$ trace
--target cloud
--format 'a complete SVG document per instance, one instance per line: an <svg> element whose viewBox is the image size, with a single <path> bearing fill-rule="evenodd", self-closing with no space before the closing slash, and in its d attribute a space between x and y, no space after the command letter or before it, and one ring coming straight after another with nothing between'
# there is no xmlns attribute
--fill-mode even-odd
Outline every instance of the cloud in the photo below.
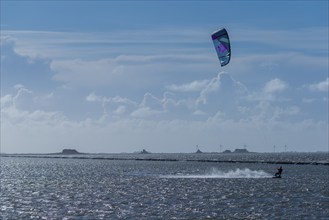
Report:
<svg viewBox="0 0 329 220"><path fill-rule="evenodd" d="M5 108L7 106L12 104L13 103L13 99L12 95L8 94L5 95L0 98L1 108Z"/></svg>
<svg viewBox="0 0 329 220"><path fill-rule="evenodd" d="M167 81L172 76L188 72L192 75L211 68L211 65L216 66L215 59L207 49L196 44L192 47L187 44L198 41L200 33L194 30L171 30L143 30L134 32L132 37L132 33L127 31L117 32L95 33L54 32L40 31L12 31L4 30L3 33L6 37L6 43L2 43L2 51L6 52L1 54L4 65L2 73L8 83L11 78L14 84L20 83L34 88L43 85L48 88L51 82L53 88L58 85L75 89L83 87L87 87L96 90L95 88L111 86L111 88L125 86L132 90L137 87L150 87L165 80L170 84L174 84L174 80ZM177 48L177 42L184 42L181 46Z"/></svg>
<svg viewBox="0 0 329 220"><path fill-rule="evenodd" d="M97 57L97 59L112 57L116 57L115 61L125 60L125 62L141 62L161 60L172 61L177 60L184 63L190 61L191 59L195 62L209 60L209 56L205 49L195 44L208 38L206 36L207 30L201 31L195 29L178 28L180 30L174 29L158 29L136 30L133 33L129 30L113 31L92 33L90 32L70 32L30 31L19 30L15 31L3 30L3 34L15 42L15 50L19 55L35 58L49 58L53 60L62 60L83 59L87 60L91 57ZM180 47L176 47L179 42ZM192 47L188 45L195 45Z"/></svg>
<svg viewBox="0 0 329 220"><path fill-rule="evenodd" d="M126 112L126 107L122 105L121 105L119 106L118 106L116 110L114 112L115 114L122 115Z"/></svg>
<svg viewBox="0 0 329 220"><path fill-rule="evenodd" d="M288 89L288 84L282 80L276 78L266 82L264 86L259 91L255 90L249 93L245 96L247 101L255 101L260 103L261 104L278 101L281 102L286 102L291 101L291 98L289 98L289 94L283 92ZM280 97L279 98L278 93L282 93Z"/></svg>
<svg viewBox="0 0 329 220"><path fill-rule="evenodd" d="M35 111L24 111L18 108L16 114L6 114L2 119L2 136L1 140L2 152L41 152L46 153L59 151L66 146L73 146L83 152L133 152L143 147L153 152L192 152L196 144L203 146L205 151L218 151L217 147L221 143L225 148L232 149L237 148L246 143L253 151L270 151L273 145L287 144L291 150L297 150L308 149L309 144L317 143L317 149L325 149L327 141L326 136L327 128L325 123L317 122L311 120L292 123L283 122L274 118L269 119L255 118L248 120L233 120L226 114L220 111L205 120L177 120L173 119L167 120L149 119L163 113L144 107L140 107L133 113L134 117L120 119L113 121L107 117L102 120L86 119L79 121L73 121L57 112ZM276 109L277 114L295 114L296 109L289 109L283 110ZM124 111L120 106L117 113ZM288 139L291 134L294 138ZM9 107L5 111L10 111Z"/></svg>
<svg viewBox="0 0 329 220"><path fill-rule="evenodd" d="M151 93L145 93L143 99L137 104L129 99L118 96L110 97L101 96L93 92L84 97L87 103L106 103L108 114L93 119L88 117L80 120L69 119L63 112L55 111L48 111L40 109L28 110L19 105L14 105L14 98L22 97L27 94L35 95L25 91L30 91L21 85L16 87L15 94L7 94L1 97L1 125L2 133L1 144L3 152L42 152L46 153L59 151L66 146L75 146L79 150L85 152L131 152L140 150L141 146L153 152L189 152L194 151L194 147L197 143L205 147L204 151L216 151L219 144L233 148L246 144L256 151L269 151L273 145L286 144L293 150L308 149L310 144L317 143L319 150L326 148L328 130L325 120L319 121L303 119L292 121L286 118L300 115L303 111L297 106L288 106L284 107L274 106L270 103L261 102L262 106L253 105L245 106L232 100L223 106L234 104L239 117L235 118L230 110L218 105L213 110L191 108L182 110L181 115L191 114L189 118L174 116L181 106L187 107L187 100L178 99L174 93L166 91L160 99ZM206 96L209 105L213 104L213 98L210 103L211 93L217 94L213 97L221 102L226 100L220 98L221 87L234 89L235 84L231 77L224 74L216 77L208 82L216 83L220 86ZM266 144L263 140L263 135L267 137ZM227 93L234 93L230 89ZM294 138L286 138L290 135ZM195 93L194 102L197 97ZM229 85L234 87L224 87Z"/></svg>
<svg viewBox="0 0 329 220"><path fill-rule="evenodd" d="M2 35L15 40L17 45L16 51L20 54L32 57L64 58L75 57L87 57L96 52L104 54L109 53L108 49L104 48L104 44L111 44L112 55L120 51L125 54L129 54L133 51L139 51L141 54L143 48L147 51L154 51L158 54L163 53L162 51L175 51L176 55L178 51L182 52L182 47L177 48L177 43L188 46L183 48L184 54L190 54L195 51L195 47L196 43L208 43L209 39L209 27L197 27L193 26L193 28L185 27L159 28L155 28L130 31L131 30L115 30L107 32L88 33L82 32L57 32L45 31L23 30L2 30ZM269 50L269 45L277 51L281 49L298 51L305 50L316 52L327 52L328 44L328 27L299 28L287 30L281 29L261 29L253 27L245 27L236 25L229 30L231 41L245 45L249 42L266 45ZM92 51L90 47L81 47L81 45L90 45L93 44ZM312 37L312 43L304 43L309 41L310 33ZM194 49L191 49L190 44L194 44ZM124 49L121 45L127 45ZM200 54L200 48L197 53ZM254 47L247 46L251 49ZM97 50L93 49L97 46Z"/></svg>
<svg viewBox="0 0 329 220"><path fill-rule="evenodd" d="M163 108L162 101L164 101L154 96L150 93L146 93L144 96L144 97L140 105L143 107L151 107L153 109L161 109Z"/></svg>
<svg viewBox="0 0 329 220"><path fill-rule="evenodd" d="M220 80L220 74L218 74L217 77L213 78L200 93L200 95L196 102L198 105L199 103L206 104L207 102L207 101L209 94L213 93L219 89L221 83Z"/></svg>
<svg viewBox="0 0 329 220"><path fill-rule="evenodd" d="M164 111L159 110L155 110L150 108L151 107L141 107L137 109L131 113L132 118L133 117L146 118L159 115L164 113L162 112Z"/></svg>
<svg viewBox="0 0 329 220"><path fill-rule="evenodd" d="M121 97L120 96L110 97L98 96L93 92L86 96L86 101L91 102L100 102L117 103L126 104L137 105L137 103L127 98Z"/></svg>
<svg viewBox="0 0 329 220"><path fill-rule="evenodd" d="M89 94L86 98L86 100L89 102L101 102L105 99L102 97L98 96L94 93Z"/></svg>
<svg viewBox="0 0 329 220"><path fill-rule="evenodd" d="M97 95L93 92L86 96L86 101L89 102L100 102L103 109L103 115L108 115L109 111L117 115L122 115L126 113L129 109L134 109L138 104L135 102L127 98L119 97L121 96L110 97L106 97Z"/></svg>
<svg viewBox="0 0 329 220"><path fill-rule="evenodd" d="M50 153L66 144L79 145L87 151L91 149L102 152L127 151L136 151L135 146L150 146L149 150L155 152L190 151L190 147L203 142L212 149L221 141L225 144L238 147L244 142L262 151L264 144L260 140L260 132L266 131L270 144L281 141L287 141L289 145L301 146L307 150L312 141L326 147L328 130L325 115L312 112L320 105L313 100L316 93L290 95L295 86L305 85L310 78L310 68L318 77L328 68L327 57L320 54L323 49L316 45L317 55L304 53L290 43L282 42L278 43L264 37L270 34L256 33L235 42L251 41L258 42L252 37L262 38L266 45L275 45L278 52L249 50L243 53L243 47L235 46L236 56L226 68L229 72L213 75L213 70L219 67L212 47L191 47L190 42L204 42L198 35L190 37L185 44L185 33L178 36L165 33L172 38L165 39L161 32L158 38L137 33L133 44L126 38L120 38L121 34L111 36L107 33L97 35L84 33L25 33L11 33L16 39L8 37L6 46L8 50L1 58L11 70L7 72L6 79L17 74L10 84L13 94L5 94L1 99L1 109L2 147L8 151L28 145L27 151L46 150ZM308 86L302 92L317 91L328 91L328 79ZM36 104L39 100L58 102L48 109ZM306 109L298 101L313 101L312 109ZM32 79L35 86L26 81L32 72L43 74ZM300 70L300 77L287 73L293 70ZM57 90L49 82L50 78L56 82ZM64 86L72 87L70 90L57 89ZM43 85L47 91L36 92ZM69 116L69 111L81 118ZM177 48L177 42L184 42L181 47ZM232 31L232 43L236 35ZM273 102L286 99L286 102ZM66 101L68 108L63 110ZM309 99L301 99L302 95ZM14 71L17 66L21 68ZM115 45L109 47L103 45ZM58 96L62 91L62 97Z"/></svg>
<svg viewBox="0 0 329 220"><path fill-rule="evenodd" d="M12 99L12 103L1 109L2 121L5 122L9 122L13 124L14 125L24 124L26 125L30 123L36 124L37 123L46 123L50 125L55 124L61 121L66 118L61 112L50 111L36 110L31 111L25 110L20 109L14 102L14 99Z"/></svg>
<svg viewBox="0 0 329 220"><path fill-rule="evenodd" d="M195 74L205 70L204 69L207 63L211 63L207 56L202 60L199 55L179 54L181 55L169 54L155 55L121 55L110 58L106 58L90 60L83 59L57 60L52 61L50 65L51 70L54 72L53 79L58 82L81 87L92 87L97 88L100 86L120 86L127 86L130 88L152 86L156 83L160 83L163 79L167 80L171 77L176 76L187 71L191 74Z"/></svg>
<svg viewBox="0 0 329 220"><path fill-rule="evenodd" d="M16 51L17 46L16 39L9 37L2 37L1 48L1 81L2 79L1 89L7 91L15 85L18 88L20 84L30 88L37 88L40 90L51 87L56 86L51 82L52 72L49 66L50 60L48 59L37 57L31 57L20 54Z"/></svg>
<svg viewBox="0 0 329 220"><path fill-rule="evenodd" d="M281 92L287 89L288 87L287 83L286 83L283 81L279 79L275 78L276 79L273 79L266 83L264 87L264 92L267 93L272 93Z"/></svg>
<svg viewBox="0 0 329 220"><path fill-rule="evenodd" d="M220 72L217 76L210 80L209 81L203 90L201 91L199 96L196 101L196 105L200 105L201 104L205 105L211 103L217 103L221 102L223 104L233 100L233 102L238 100L239 96L244 94L247 92L247 88L240 82L236 80L229 74L225 72Z"/></svg>
<svg viewBox="0 0 329 220"><path fill-rule="evenodd" d="M172 92L165 91L162 96L163 97L158 97L149 92L145 93L141 101L137 102L131 100L127 98L123 98L118 96L114 97L106 97L97 95L93 92L86 96L86 102L96 102L101 103L103 110L103 114L107 115L111 112L118 115L124 115L124 117L152 118L156 117L167 118L183 118L188 117L194 115L203 115L196 109L195 100L195 95L190 97L190 96L183 98L178 99L176 95Z"/></svg>
<svg viewBox="0 0 329 220"><path fill-rule="evenodd" d="M17 92L15 96L12 97L12 101L14 106L16 107L22 104L25 100L27 95L29 95L33 93L32 91L26 88L22 85L20 84L18 84L14 86L14 88Z"/></svg>
<svg viewBox="0 0 329 220"><path fill-rule="evenodd" d="M329 76L327 79L318 83L312 84L309 86L309 88L311 91L328 92L329 86Z"/></svg>
<svg viewBox="0 0 329 220"><path fill-rule="evenodd" d="M276 107L273 109L273 113L271 117L271 120L282 120L283 117L287 116L291 117L290 116L296 115L300 113L300 108L296 106L289 106L291 107L284 108Z"/></svg>
<svg viewBox="0 0 329 220"><path fill-rule="evenodd" d="M12 46L16 54L35 61L38 57L39 68L43 62L46 74L41 75L56 82L71 87L84 87L95 88L111 86L128 86L132 89L138 87L148 88L157 83L166 82L166 89L175 92L193 92L201 91L207 82L201 79L195 80L201 73L210 74L219 65L211 44L207 47L194 43L211 43L207 36L208 30L200 31L183 27L178 32L176 28L161 30L142 30L133 34L134 38L127 31L96 33L50 32L40 31L4 31L5 36L13 42ZM319 54L314 55L306 53L300 50L295 50L296 46L292 42L303 32L317 33L313 37L319 38L316 48L321 49L327 42L322 39L327 30L321 27L310 30L263 30L255 29L249 30L239 27L231 30L232 42L260 42L275 46L276 51L258 51L261 46L249 47L248 52L244 52L242 47L236 48L237 53L231 61L231 65L226 67L232 75L241 77L240 81L253 77L259 84L265 81L263 77L276 77L286 80L286 72L296 66L302 67L301 76L307 75L311 68L315 68L318 73L327 69L327 56ZM179 77L179 81L188 74L195 78L188 84L178 84L173 76ZM273 33L277 33L286 40L279 41L273 39ZM314 46L314 44L301 45L307 47ZM23 81L17 83L28 84ZM265 76L259 77L260 73ZM179 41L181 46L177 47ZM251 49L256 47L257 51Z"/></svg>
<svg viewBox="0 0 329 220"><path fill-rule="evenodd" d="M175 85L175 84L167 86L166 88L169 90L177 92L197 92L202 90L206 87L209 82L209 80L200 80L198 81L193 81L193 82L180 85Z"/></svg>
<svg viewBox="0 0 329 220"><path fill-rule="evenodd" d="M175 100L175 95L169 92L165 92L163 95L163 98L159 98L149 93L144 94L143 100L141 102L136 110L132 112L130 116L135 117L145 118L155 116L163 115L167 113L171 114L175 114L174 113L176 109L175 108L179 105Z"/></svg>

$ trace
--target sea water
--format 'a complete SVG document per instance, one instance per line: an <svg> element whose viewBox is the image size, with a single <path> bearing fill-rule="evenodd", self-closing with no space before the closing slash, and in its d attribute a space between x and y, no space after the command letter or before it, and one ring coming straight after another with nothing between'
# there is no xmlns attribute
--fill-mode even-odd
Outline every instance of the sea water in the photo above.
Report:
<svg viewBox="0 0 329 220"><path fill-rule="evenodd" d="M0 219L208 219L329 219L329 165L303 165L283 164L283 173L281 179L272 179L273 175L280 164L246 163L217 163L194 161L187 161L185 157L205 157L196 155L173 155L165 157L179 158L177 161L163 161L135 160L136 155L119 155L120 159L125 158L130 160L107 160L97 159L1 157L0 202ZM143 157L152 158L152 154Z"/></svg>

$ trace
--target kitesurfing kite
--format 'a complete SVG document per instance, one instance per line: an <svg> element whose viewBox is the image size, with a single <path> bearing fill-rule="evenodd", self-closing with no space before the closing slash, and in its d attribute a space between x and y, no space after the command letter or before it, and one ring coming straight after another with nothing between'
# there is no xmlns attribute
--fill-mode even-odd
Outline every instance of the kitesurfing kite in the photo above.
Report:
<svg viewBox="0 0 329 220"><path fill-rule="evenodd" d="M230 43L229 39L228 34L225 28L222 28L212 34L212 38L220 63L221 66L224 66L228 64L230 60L231 54L231 50Z"/></svg>

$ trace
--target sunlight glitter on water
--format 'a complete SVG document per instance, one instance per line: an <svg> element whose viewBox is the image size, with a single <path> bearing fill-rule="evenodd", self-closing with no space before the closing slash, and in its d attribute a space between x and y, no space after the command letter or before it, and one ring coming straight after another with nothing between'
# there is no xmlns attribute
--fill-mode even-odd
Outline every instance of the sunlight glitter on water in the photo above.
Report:
<svg viewBox="0 0 329 220"><path fill-rule="evenodd" d="M0 164L2 172L0 174L1 193L0 200L1 219L136 219L204 219L208 218L221 219L275 219L279 209L281 219L327 219L329 212L327 204L329 200L327 187L328 179L328 167L321 165L305 165L283 164L283 179L271 179L279 164L245 163L221 163L199 162L205 157L210 157L214 155L190 155L198 161L186 161L186 155L163 155L178 161L114 160L43 158L1 158ZM118 155L123 158L128 155Z"/></svg>
<svg viewBox="0 0 329 220"><path fill-rule="evenodd" d="M226 172L213 168L211 172L203 174L199 174L195 175L196 174L189 175L191 174L164 175L160 176L160 178L198 178L202 179L211 178L228 178L226 179L235 178L270 178L273 176L272 175L262 170L251 170L247 168L243 169L241 169L231 170Z"/></svg>

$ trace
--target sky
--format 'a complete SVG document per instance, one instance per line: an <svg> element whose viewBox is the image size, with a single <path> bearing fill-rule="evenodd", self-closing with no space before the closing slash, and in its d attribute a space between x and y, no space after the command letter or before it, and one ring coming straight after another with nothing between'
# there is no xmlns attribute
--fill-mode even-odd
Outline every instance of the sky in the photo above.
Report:
<svg viewBox="0 0 329 220"><path fill-rule="evenodd" d="M94 153L108 153L135 152L144 149L156 153L195 152L196 148L208 153L243 148L255 152L271 152L298 151L305 152L328 151L328 89L329 85L328 64L328 1L135 1L1 1L1 153L45 153L58 152L65 148L74 148L81 152ZM225 67L220 66L211 38L212 33L222 27L227 29L231 42L232 54L230 63Z"/></svg>

